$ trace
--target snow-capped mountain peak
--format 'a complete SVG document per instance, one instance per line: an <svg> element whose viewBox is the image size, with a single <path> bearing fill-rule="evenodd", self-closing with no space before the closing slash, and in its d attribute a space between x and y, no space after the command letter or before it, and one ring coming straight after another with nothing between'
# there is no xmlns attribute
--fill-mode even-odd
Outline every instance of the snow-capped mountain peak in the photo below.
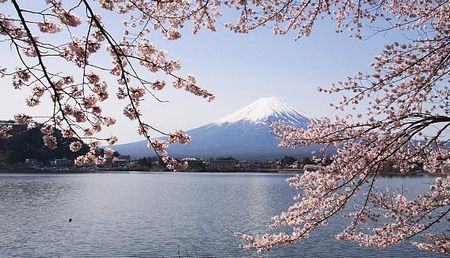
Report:
<svg viewBox="0 0 450 258"><path fill-rule="evenodd" d="M298 125L306 124L310 121L308 118L302 115L296 110L292 107L282 102L276 97L269 97L265 98L261 98L253 102L247 106L212 123L214 125L219 125L230 124L240 122L248 123L253 124L271 124L272 122L279 121L285 123Z"/></svg>
<svg viewBox="0 0 450 258"><path fill-rule="evenodd" d="M186 133L192 137L192 141L188 144L175 144L169 146L169 153L175 157L205 157L205 158L225 156L231 155L235 157L250 159L257 159L261 160L266 159L279 158L285 155L310 155L312 151L316 151L321 147L317 146L311 146L292 149L278 148L279 141L275 136L270 125L276 121L293 125L297 127L306 128L310 121L309 119L290 106L273 97L259 99L247 106L215 122L189 130ZM148 155L147 141L146 140L117 146L114 149L120 153L130 155L134 157L142 157Z"/></svg>

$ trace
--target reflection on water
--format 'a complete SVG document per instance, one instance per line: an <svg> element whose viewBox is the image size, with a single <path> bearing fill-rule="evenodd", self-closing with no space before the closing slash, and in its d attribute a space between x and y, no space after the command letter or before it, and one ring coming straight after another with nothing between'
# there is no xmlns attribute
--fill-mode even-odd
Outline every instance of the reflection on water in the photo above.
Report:
<svg viewBox="0 0 450 258"><path fill-rule="evenodd" d="M240 246L241 242L223 229L227 227L253 233L263 233L270 222L270 218L288 207L292 202L293 190L288 188L285 180L289 175L265 174L207 174L161 173L157 174L77 174L73 175L37 174L0 174L0 256L149 256L156 257L169 256L176 257L180 255L225 257L254 256L252 252L243 251ZM301 243L272 251L269 255L277 257L388 257L423 257L430 254L422 253L408 243L382 251L359 247L352 243L338 242L328 236L339 228L339 223L335 223ZM425 190L432 178L382 178L382 184L392 186L406 185L413 190L413 194Z"/></svg>

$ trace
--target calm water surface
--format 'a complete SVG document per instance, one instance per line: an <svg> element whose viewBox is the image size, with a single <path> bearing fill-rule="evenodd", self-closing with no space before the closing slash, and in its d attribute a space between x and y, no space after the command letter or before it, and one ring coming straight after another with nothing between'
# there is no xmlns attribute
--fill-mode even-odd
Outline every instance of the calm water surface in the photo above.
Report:
<svg viewBox="0 0 450 258"><path fill-rule="evenodd" d="M143 174L0 174L0 256L118 256L169 257L189 256L198 257L254 257L254 253L242 250L240 240L223 229L227 228L254 233L262 233L270 222L270 218L286 209L292 202L293 190L288 188L285 181L288 175L268 174L213 174L161 173ZM381 251L356 246L352 243L338 242L328 236L342 226L339 222L331 224L323 231L313 234L310 239L298 244L273 250L268 256L281 257L429 257L433 255L421 252L408 243ZM381 183L386 186L407 187L415 194L425 190L432 178L381 178ZM74 219L70 224L68 218Z"/></svg>

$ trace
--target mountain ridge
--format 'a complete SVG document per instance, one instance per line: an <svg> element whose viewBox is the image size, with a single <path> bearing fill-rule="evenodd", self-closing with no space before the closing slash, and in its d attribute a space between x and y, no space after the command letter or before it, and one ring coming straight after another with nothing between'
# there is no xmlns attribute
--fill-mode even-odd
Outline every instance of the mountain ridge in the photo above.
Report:
<svg viewBox="0 0 450 258"><path fill-rule="evenodd" d="M230 155L242 159L256 159L261 160L279 158L285 155L306 156L310 156L311 152L319 150L319 146L303 147L292 149L282 148L278 147L279 141L272 132L270 125L274 122L279 122L292 125L305 129L312 120L299 112L294 108L274 97L261 98L238 110L222 118L205 125L189 130L186 133L192 137L192 141L186 145L177 144L169 145L169 155L180 158L193 157L201 157L206 158L213 157L226 156ZM120 145L114 147L115 151L135 157L152 156L151 152L147 147L146 140Z"/></svg>

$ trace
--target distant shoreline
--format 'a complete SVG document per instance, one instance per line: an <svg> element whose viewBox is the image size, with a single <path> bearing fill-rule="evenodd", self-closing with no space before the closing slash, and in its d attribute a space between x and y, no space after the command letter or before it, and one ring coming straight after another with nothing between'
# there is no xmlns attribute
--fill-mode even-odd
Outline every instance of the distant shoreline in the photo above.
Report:
<svg viewBox="0 0 450 258"><path fill-rule="evenodd" d="M70 171L64 170L65 171L51 170L0 170L0 174L4 174L8 173L15 174L141 174L164 173L194 173L198 174L203 173L208 173L213 174L215 173L220 174L227 173L225 174L243 173L247 173L276 174L297 174L293 172L262 171L178 171L174 172L168 171L161 171L139 170L96 170L98 171L90 170L74 170Z"/></svg>
<svg viewBox="0 0 450 258"><path fill-rule="evenodd" d="M64 170L60 171L56 170L4 170L0 170L0 174L62 174L104 174L150 174L173 173L180 174L184 173L195 174L246 174L272 174L289 175L302 174L304 171L272 171L274 170L266 171L191 171L181 172L159 171L137 170L71 170ZM446 174L436 174L424 173L404 175L394 174L381 174L378 176L385 177L402 177L406 178L421 177L439 177L448 175Z"/></svg>

